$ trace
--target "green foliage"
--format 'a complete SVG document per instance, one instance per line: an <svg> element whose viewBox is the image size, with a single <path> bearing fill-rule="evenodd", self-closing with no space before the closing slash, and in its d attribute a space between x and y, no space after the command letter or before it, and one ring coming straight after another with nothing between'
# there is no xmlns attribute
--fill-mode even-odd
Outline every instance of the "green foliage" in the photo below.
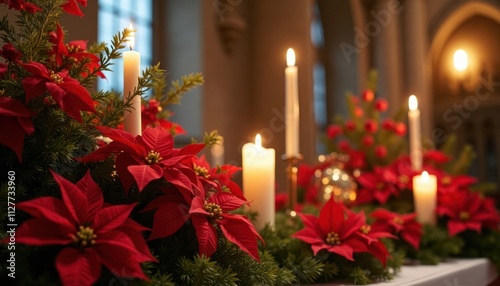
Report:
<svg viewBox="0 0 500 286"><path fill-rule="evenodd" d="M449 257L458 255L462 250L464 243L462 239L458 236L453 237L449 237L448 232L445 228L427 225L424 225L423 229L424 233L421 240L420 249L416 251L408 247L407 254L409 258L417 259L420 263L433 265L438 263Z"/></svg>

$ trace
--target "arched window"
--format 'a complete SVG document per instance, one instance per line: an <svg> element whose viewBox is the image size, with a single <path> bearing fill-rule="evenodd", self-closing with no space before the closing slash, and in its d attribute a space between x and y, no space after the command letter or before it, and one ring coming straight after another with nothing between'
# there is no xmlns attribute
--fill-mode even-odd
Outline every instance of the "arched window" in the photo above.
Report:
<svg viewBox="0 0 500 286"><path fill-rule="evenodd" d="M141 52L141 71L152 63L152 38L153 32L152 28L153 6L152 0L143 0L139 1L127 0L118 1L108 0L99 0L98 5L98 41L103 41L109 43L113 35L127 27L132 23L135 30L135 41L134 50ZM123 62L117 59L112 67L112 72L105 72L106 79L99 79L98 84L99 89L122 91L123 85Z"/></svg>

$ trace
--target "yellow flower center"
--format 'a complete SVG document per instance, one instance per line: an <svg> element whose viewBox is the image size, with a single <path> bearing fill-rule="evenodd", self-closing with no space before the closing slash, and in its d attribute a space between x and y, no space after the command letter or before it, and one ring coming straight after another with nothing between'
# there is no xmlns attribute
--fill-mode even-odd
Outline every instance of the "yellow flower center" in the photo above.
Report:
<svg viewBox="0 0 500 286"><path fill-rule="evenodd" d="M195 164L193 164L193 168L195 172L197 175L206 179L207 179L211 176L208 174L208 170L205 167L199 166Z"/></svg>
<svg viewBox="0 0 500 286"><path fill-rule="evenodd" d="M452 180L450 176L446 176L441 179L441 183L445 186L449 186L450 185Z"/></svg>
<svg viewBox="0 0 500 286"><path fill-rule="evenodd" d="M459 214L459 216L460 220L465 221L467 221L470 217L470 216L469 212L463 211L462 210Z"/></svg>
<svg viewBox="0 0 500 286"><path fill-rule="evenodd" d="M326 239L326 243L330 244L331 245L340 245L341 243L340 239L338 234L334 232L330 232L329 234L328 232Z"/></svg>
<svg viewBox="0 0 500 286"><path fill-rule="evenodd" d="M369 225L362 225L360 229L362 233L366 234L370 233L371 229L371 226Z"/></svg>
<svg viewBox="0 0 500 286"><path fill-rule="evenodd" d="M407 184L409 181L409 177L406 175L401 175L399 178L400 182L404 184Z"/></svg>
<svg viewBox="0 0 500 286"><path fill-rule="evenodd" d="M161 153L152 150L150 151L149 151L147 155L144 159L144 160L147 164L152 165L157 163L163 160L163 159L160 154Z"/></svg>
<svg viewBox="0 0 500 286"><path fill-rule="evenodd" d="M76 45L72 45L66 44L66 47L69 53L74 53L80 50L80 45L74 46Z"/></svg>
<svg viewBox="0 0 500 286"><path fill-rule="evenodd" d="M84 247L95 245L96 241L95 240L97 236L94 234L94 230L93 229L89 227L79 226L79 229L76 235L72 235L72 239L74 240L75 244L79 246Z"/></svg>
<svg viewBox="0 0 500 286"><path fill-rule="evenodd" d="M205 202L204 209L206 211L210 214L206 215L210 218L215 219L220 219L222 218L221 213L222 215L222 208L217 204L213 203L209 203Z"/></svg>
<svg viewBox="0 0 500 286"><path fill-rule="evenodd" d="M53 71L52 72L51 70L50 75L51 80L57 84L59 84L63 83L63 78L59 75Z"/></svg>
<svg viewBox="0 0 500 286"><path fill-rule="evenodd" d="M401 225L403 224L403 220L399 217L394 217L393 220L394 223Z"/></svg>

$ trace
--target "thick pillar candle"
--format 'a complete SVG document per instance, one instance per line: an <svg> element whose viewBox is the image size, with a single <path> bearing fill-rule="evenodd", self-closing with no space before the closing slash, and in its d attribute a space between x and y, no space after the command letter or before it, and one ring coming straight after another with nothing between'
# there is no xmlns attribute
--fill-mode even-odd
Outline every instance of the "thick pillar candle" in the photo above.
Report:
<svg viewBox="0 0 500 286"><path fill-rule="evenodd" d="M411 95L409 98L409 110L408 114L409 128L410 157L413 170L418 171L422 170L422 156L421 137L420 116L420 112L418 108L418 103L417 99L415 95Z"/></svg>
<svg viewBox="0 0 500 286"><path fill-rule="evenodd" d="M140 53L132 50L134 43L133 33L129 40L130 51L126 51L123 53L124 69L124 101L126 101L134 94L134 90L138 85L138 80L140 73ZM124 130L135 136L138 135L142 135L141 106L141 96L137 96L132 99L130 111L126 111L124 115Z"/></svg>
<svg viewBox="0 0 500 286"><path fill-rule="evenodd" d="M286 127L286 157L297 157L299 154L299 109L298 86L298 69L295 65L295 52L290 48L287 52L287 66L285 70L285 83L286 87L285 92L286 92L285 105Z"/></svg>
<svg viewBox="0 0 500 286"><path fill-rule="evenodd" d="M413 188L414 204L415 210L417 214L417 220L424 224L428 224L435 225L436 221L436 212L435 214L437 203L437 181L436 176L427 174L429 173L425 171L420 175L414 176L413 181Z"/></svg>
<svg viewBox="0 0 500 286"><path fill-rule="evenodd" d="M248 143L244 145L242 149L243 163L243 191L245 196L250 203L250 210L258 212L258 216L255 225L258 230L262 229L267 222L273 227L275 219L275 150L271 148L266 148L262 147L260 134L257 134L255 143Z"/></svg>

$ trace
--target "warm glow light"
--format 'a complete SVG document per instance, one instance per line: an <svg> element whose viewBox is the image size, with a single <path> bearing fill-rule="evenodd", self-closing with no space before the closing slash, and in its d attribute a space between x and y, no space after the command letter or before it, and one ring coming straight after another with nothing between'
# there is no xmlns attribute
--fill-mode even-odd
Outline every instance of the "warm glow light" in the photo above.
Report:
<svg viewBox="0 0 500 286"><path fill-rule="evenodd" d="M287 66L289 66L290 67L295 65L295 54L293 49L291 48L290 47L287 51L287 56L286 54L287 62Z"/></svg>
<svg viewBox="0 0 500 286"><path fill-rule="evenodd" d="M261 135L259 134L257 134L255 140L255 144L258 149L261 149L262 148L262 144Z"/></svg>
<svg viewBox="0 0 500 286"><path fill-rule="evenodd" d="M135 44L135 31L134 31L132 23L131 22L128 29L132 31L130 34L130 37L128 37L128 44L131 50L132 50Z"/></svg>
<svg viewBox="0 0 500 286"><path fill-rule="evenodd" d="M461 49L458 50L454 52L453 61L455 69L459 71L464 71L468 66L469 65L468 56L465 50Z"/></svg>
<svg viewBox="0 0 500 286"><path fill-rule="evenodd" d="M428 181L429 183L429 175L427 171L423 171L421 177L423 182L427 183Z"/></svg>
<svg viewBox="0 0 500 286"><path fill-rule="evenodd" d="M415 95L411 95L409 98L409 109L412 110L416 110L418 107L418 101Z"/></svg>

